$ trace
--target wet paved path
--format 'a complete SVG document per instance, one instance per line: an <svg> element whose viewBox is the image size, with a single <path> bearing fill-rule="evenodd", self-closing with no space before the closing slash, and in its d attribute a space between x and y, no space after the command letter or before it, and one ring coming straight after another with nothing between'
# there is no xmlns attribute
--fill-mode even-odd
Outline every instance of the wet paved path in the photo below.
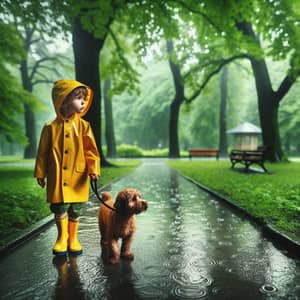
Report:
<svg viewBox="0 0 300 300"><path fill-rule="evenodd" d="M237 215L226 206L215 200L209 195L165 166L162 161L147 161L132 174L111 186L113 194L125 187L133 187L142 191L144 198L149 201L149 210L137 217L138 228L133 245L135 259L132 263L124 261L115 266L104 266L100 258L99 236L96 216L99 202L95 199L89 202L81 219L80 239L84 247L84 254L78 257L59 260L52 259L51 250L56 237L56 229L54 225L31 241L0 261L0 299L167 299L300 299L300 261L289 257L277 250L253 224Z"/></svg>

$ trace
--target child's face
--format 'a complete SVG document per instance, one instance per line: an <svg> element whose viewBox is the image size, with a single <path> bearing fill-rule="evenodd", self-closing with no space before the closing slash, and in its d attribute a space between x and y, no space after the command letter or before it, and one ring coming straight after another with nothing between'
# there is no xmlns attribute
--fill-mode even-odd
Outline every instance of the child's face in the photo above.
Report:
<svg viewBox="0 0 300 300"><path fill-rule="evenodd" d="M85 102L85 96L82 94L84 93L80 93L76 95L70 100L70 102L64 108L64 113L66 117L70 117L71 116L75 113L80 113L84 111L86 103Z"/></svg>

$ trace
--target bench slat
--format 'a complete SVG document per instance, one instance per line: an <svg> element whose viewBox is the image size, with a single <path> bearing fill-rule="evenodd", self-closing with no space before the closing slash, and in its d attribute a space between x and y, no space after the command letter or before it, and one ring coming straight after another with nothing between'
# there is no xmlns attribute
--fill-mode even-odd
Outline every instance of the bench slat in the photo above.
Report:
<svg viewBox="0 0 300 300"><path fill-rule="evenodd" d="M217 160L219 157L219 150L217 149L189 149L189 156L191 160L192 156L205 157L216 157Z"/></svg>

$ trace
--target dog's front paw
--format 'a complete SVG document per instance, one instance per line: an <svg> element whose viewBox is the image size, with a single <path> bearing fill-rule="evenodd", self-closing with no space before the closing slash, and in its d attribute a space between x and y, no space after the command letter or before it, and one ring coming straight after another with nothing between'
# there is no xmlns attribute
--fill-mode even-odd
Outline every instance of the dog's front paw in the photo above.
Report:
<svg viewBox="0 0 300 300"><path fill-rule="evenodd" d="M128 260L133 260L134 258L134 254L131 252L122 252L121 254L121 258Z"/></svg>

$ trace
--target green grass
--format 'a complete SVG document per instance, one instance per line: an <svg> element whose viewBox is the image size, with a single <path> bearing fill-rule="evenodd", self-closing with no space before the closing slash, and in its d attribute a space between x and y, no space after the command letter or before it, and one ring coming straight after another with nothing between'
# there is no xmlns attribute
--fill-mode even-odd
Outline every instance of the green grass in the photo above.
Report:
<svg viewBox="0 0 300 300"><path fill-rule="evenodd" d="M270 174L250 173L244 173L230 169L230 161L180 161L172 160L167 163L183 174L197 181L207 187L215 191L243 208L253 216L261 220L270 224L278 230L290 236L291 238L300 242L300 163L292 162L294 163L265 164Z"/></svg>
<svg viewBox="0 0 300 300"><path fill-rule="evenodd" d="M0 200L1 219L0 224L0 246L1 246L18 235L21 231L45 217L51 214L48 203L46 202L45 189L41 189L36 183L36 181L33 177L33 167L24 166L21 164L29 160L17 160L18 166L4 165L0 166ZM100 185L104 185L108 184L115 179L123 176L133 171L138 166L140 162L131 160L132 161L127 161L117 162L113 167L102 168L101 172L102 174L99 181ZM10 159L2 159L2 162L16 162L16 160Z"/></svg>

